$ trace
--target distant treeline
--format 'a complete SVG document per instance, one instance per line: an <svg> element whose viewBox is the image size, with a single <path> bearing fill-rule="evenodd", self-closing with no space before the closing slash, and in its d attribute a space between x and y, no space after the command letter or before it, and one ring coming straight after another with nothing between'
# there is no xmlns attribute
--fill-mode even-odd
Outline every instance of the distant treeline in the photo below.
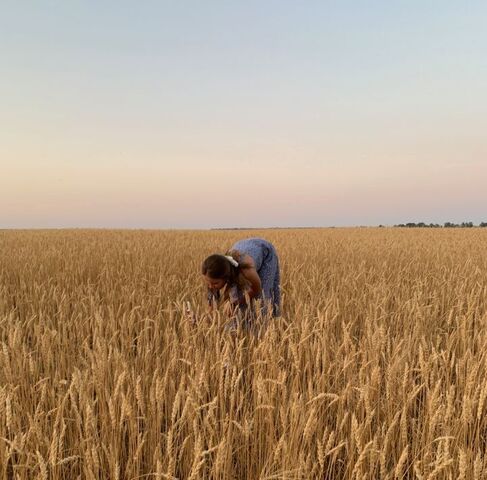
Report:
<svg viewBox="0 0 487 480"><path fill-rule="evenodd" d="M417 222L419 223L409 222L409 223L393 225L393 227L420 228L464 228L483 227L487 227L487 222L482 222L476 225L472 222L464 222L460 223L446 222L442 225L437 223L433 223ZM305 226L283 227L276 226L272 227L228 227L210 228L210 230L270 230L303 229L311 229L334 228L339 228L341 227L329 226L323 226L319 227L313 226ZM356 228L375 228L377 227L363 226L357 226ZM381 224L379 227L384 228L385 226Z"/></svg>
<svg viewBox="0 0 487 480"><path fill-rule="evenodd" d="M446 222L442 225L435 223L429 223L429 224L422 222L416 223L410 222L405 224L398 224L393 227L398 227L421 228L472 228L477 226L480 227L487 227L487 222L482 222L478 225L476 225L472 222L463 222L458 224L451 222Z"/></svg>

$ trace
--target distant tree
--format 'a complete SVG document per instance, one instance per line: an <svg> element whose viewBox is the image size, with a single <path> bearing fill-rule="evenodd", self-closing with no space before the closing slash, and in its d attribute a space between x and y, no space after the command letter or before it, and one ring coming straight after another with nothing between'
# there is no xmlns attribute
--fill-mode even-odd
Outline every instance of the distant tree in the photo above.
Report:
<svg viewBox="0 0 487 480"><path fill-rule="evenodd" d="M419 223L411 222L405 223L407 224L402 223L394 225L394 227L407 228L471 228L475 227L474 222L463 222L459 224L452 222L446 222L442 225L435 223L430 223L428 224L424 222L417 222ZM481 222L478 227L487 227L487 222ZM384 227L381 224L380 227Z"/></svg>

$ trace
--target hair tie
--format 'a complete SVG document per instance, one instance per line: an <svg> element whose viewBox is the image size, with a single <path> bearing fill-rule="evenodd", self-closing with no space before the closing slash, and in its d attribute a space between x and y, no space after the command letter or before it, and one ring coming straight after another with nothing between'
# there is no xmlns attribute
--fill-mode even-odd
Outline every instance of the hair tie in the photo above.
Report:
<svg viewBox="0 0 487 480"><path fill-rule="evenodd" d="M235 267L238 267L239 265L239 264L232 256L226 255L225 254L225 258L227 258L230 263Z"/></svg>

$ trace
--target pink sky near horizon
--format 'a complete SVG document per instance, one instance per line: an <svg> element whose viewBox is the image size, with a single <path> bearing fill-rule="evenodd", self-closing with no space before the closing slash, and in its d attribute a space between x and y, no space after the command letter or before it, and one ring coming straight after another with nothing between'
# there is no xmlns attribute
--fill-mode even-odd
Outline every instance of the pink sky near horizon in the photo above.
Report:
<svg viewBox="0 0 487 480"><path fill-rule="evenodd" d="M7 174L0 181L0 202L2 206L2 228L82 227L175 228L194 228L245 226L307 226L389 224L416 221L438 222L471 220L482 221L480 216L486 201L484 185L487 169L481 162L453 162L439 165L425 163L418 167L405 158L400 162L358 162L353 168L339 163L333 166L278 168L263 165L253 169L241 164L218 165L210 175L202 162L187 168L188 161L144 165L140 160L135 165L101 161L95 166L80 162L68 164L41 161L35 165L19 162L6 167Z"/></svg>

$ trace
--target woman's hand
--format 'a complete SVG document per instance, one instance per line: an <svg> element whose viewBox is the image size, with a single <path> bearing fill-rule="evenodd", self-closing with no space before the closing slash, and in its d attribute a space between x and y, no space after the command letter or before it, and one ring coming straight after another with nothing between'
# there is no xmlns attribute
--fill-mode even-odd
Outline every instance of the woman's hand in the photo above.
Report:
<svg viewBox="0 0 487 480"><path fill-rule="evenodd" d="M185 302L185 308L184 310L186 319L190 322L191 325L195 325L196 323L196 315L193 311L191 307L191 305L189 301Z"/></svg>

